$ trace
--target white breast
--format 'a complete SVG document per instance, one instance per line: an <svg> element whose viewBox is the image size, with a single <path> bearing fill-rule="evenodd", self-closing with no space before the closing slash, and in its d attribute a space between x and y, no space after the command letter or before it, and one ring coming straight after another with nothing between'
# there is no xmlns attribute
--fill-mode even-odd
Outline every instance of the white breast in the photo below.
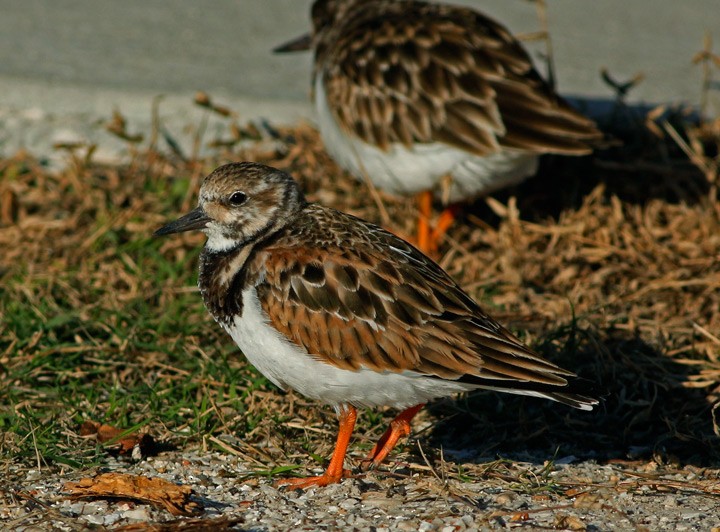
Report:
<svg viewBox="0 0 720 532"><path fill-rule="evenodd" d="M355 371L343 370L315 359L303 349L290 341L273 327L260 305L255 288L248 288L243 293L243 312L241 317L237 317L232 325L225 328L250 362L273 383L282 388L291 388L306 396L335 406L348 403L358 406L391 406L403 408L426 402L432 399L475 388L469 385L427 377L409 372L401 374L388 372L381 373L367 369Z"/></svg>
<svg viewBox="0 0 720 532"><path fill-rule="evenodd" d="M504 151L484 157L478 156L442 143L417 144L411 148L398 144L393 144L388 151L384 151L359 139L341 128L330 109L320 74L315 77L315 100L320 131L327 150L338 164L360 179L366 174L377 187L398 194L415 194L425 190L435 189L442 178L448 175L452 176L449 202L454 202L471 199L519 182L537 171L538 155L522 152Z"/></svg>

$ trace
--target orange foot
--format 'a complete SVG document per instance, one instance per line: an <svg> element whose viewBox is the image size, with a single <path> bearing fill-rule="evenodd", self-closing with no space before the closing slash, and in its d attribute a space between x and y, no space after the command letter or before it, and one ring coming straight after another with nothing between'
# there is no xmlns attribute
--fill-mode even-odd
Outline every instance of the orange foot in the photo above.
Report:
<svg viewBox="0 0 720 532"><path fill-rule="evenodd" d="M335 448L328 467L324 474L320 476L301 478L282 479L275 483L276 486L288 486L292 489L307 489L313 487L321 487L340 482L344 478L350 476L351 472L343 468L343 464L349 442L355 425L357 413L356 409L350 405L346 405L340 410L339 430Z"/></svg>
<svg viewBox="0 0 720 532"><path fill-rule="evenodd" d="M422 252L431 257L436 255L439 248L439 243L452 225L459 209L456 205L452 205L446 208L440 215L434 228L431 228L429 220L432 218L432 191L424 191L418 196L419 208L420 213L417 228L417 246Z"/></svg>
<svg viewBox="0 0 720 532"><path fill-rule="evenodd" d="M275 484L276 487L287 487L291 489L300 489L304 490L315 487L323 487L331 484L338 483L343 479L351 476L352 472L344 468L341 475L330 474L326 471L323 475L310 477L282 479L278 480Z"/></svg>
<svg viewBox="0 0 720 532"><path fill-rule="evenodd" d="M425 404L419 404L403 411L391 422L389 427L370 452L367 459L361 464L361 468L366 471L374 468L384 461L388 455L396 445L398 441L401 437L408 436L411 432L410 422Z"/></svg>

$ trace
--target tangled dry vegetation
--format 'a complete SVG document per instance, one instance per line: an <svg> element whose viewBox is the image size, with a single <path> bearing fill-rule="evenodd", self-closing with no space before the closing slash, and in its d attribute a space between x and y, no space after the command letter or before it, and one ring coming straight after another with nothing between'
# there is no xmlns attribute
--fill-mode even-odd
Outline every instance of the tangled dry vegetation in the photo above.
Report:
<svg viewBox="0 0 720 532"><path fill-rule="evenodd" d="M370 220L402 234L412 234L417 212L413 200L389 196L350 179L325 154L316 132L307 125L280 129L264 124L239 128L228 114L230 139L213 141L218 155L204 159L183 155L169 137L154 139L149 149L133 149L132 161L121 167L98 167L76 147L68 146L68 169L55 174L24 154L0 162L0 391L0 468L10 475L10 464L54 470L103 464L105 450L78 433L87 419L149 433L164 447L218 448L242 457L262 474L278 473L273 466L308 465L331 450L334 416L300 397L278 393L246 363L207 315L193 286L201 234L155 242L149 235L166 220L193 207L201 178L219 163L234 160L257 160L292 172L312 199ZM412 442L398 455L418 464L442 461L447 475L477 475L520 482L507 471L482 465L500 456L540 461L563 455L624 464L652 462L667 467L719 468L718 435L720 388L720 206L717 200L720 120L679 128L659 119L648 129L637 116L629 129L615 129L624 144L583 160L551 159L544 161L540 174L522 185L469 206L442 246L439 262L496 317L550 359L578 372L605 399L594 413L573 412L542 401L481 393L432 404L420 421L427 428L416 435L426 455ZM379 435L388 415L369 413L359 427L360 448ZM669 132L677 132L696 159L689 161ZM207 99L198 102L210 112L222 112ZM117 115L113 128L122 136L126 127Z"/></svg>

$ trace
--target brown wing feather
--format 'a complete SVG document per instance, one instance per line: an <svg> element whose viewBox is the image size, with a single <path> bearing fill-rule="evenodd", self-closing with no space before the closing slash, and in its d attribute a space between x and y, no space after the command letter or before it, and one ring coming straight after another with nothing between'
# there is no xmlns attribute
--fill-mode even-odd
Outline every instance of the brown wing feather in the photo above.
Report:
<svg viewBox="0 0 720 532"><path fill-rule="evenodd" d="M522 383L564 386L570 373L541 358L486 314L442 269L408 244L380 228L319 206L307 208L312 223L300 223L256 256L264 279L257 289L263 309L277 329L318 359L343 369L356 370L362 367L380 371L411 371L448 379L472 376L500 386L522 388ZM316 247L297 246L296 242L317 242ZM323 234L315 234L317 226L327 228Z"/></svg>
<svg viewBox="0 0 720 532"><path fill-rule="evenodd" d="M331 44L324 46L321 60L326 71L324 81L331 108L342 126L365 141L387 149L393 142L403 144L441 142L481 155L497 152L503 147L539 153L585 154L603 137L594 123L575 110L552 90L536 71L528 54L521 45L503 26L472 10L455 6L397 1L367 7L372 2L358 3L331 32ZM427 20L421 26L417 20Z"/></svg>

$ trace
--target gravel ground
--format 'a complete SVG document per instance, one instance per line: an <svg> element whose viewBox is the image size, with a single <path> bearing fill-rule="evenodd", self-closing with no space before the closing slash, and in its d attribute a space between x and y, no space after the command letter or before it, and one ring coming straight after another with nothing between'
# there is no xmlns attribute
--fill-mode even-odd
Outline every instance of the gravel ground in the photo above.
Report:
<svg viewBox="0 0 720 532"><path fill-rule="evenodd" d="M93 474L73 472L54 475L19 467L5 471L9 481L0 491L0 528L22 531L39 530L75 530L111 528L146 529L147 522L166 523L164 530L184 530L204 524L208 529L259 530L303 529L310 530L487 530L511 528L587 530L720 530L720 506L718 472L689 467L673 471L664 470L653 462L603 466L593 462L555 463L549 473L542 465L519 462L505 464L514 471L545 478L543 482L556 488L547 490L522 489L506 475L467 481L443 479L441 463L433 469L401 464L391 471L383 471L345 480L340 484L306 492L277 490L267 478L247 478L251 471L235 457L225 454L188 452L164 454L133 463L110 458L103 470L157 477L194 488L195 500L206 508L200 520L178 519L163 510L134 502L110 500L78 501L68 499L62 484ZM470 465L468 471L485 467Z"/></svg>
<svg viewBox="0 0 720 532"><path fill-rule="evenodd" d="M579 433L577 421L563 441L566 445L584 437L592 441L578 447L591 450L595 439L606 449L617 432L648 433L636 439L631 437L610 456L649 455L657 448L669 447L657 461L619 460L607 463L565 456L546 466L547 454L512 455L512 461L494 461L467 453L444 450L448 462L432 460L426 466L417 452L403 462L362 477L345 479L341 484L306 492L277 490L269 478L253 476L250 463L230 454L183 449L136 461L106 457L101 470L75 470L53 466L30 470L31 457L23 457L23 463L6 460L0 470L0 530L254 530L335 530L487 530L520 527L531 529L600 530L720 530L720 468L707 469L694 465L675 465L673 454L681 455L676 460L697 465L712 460L710 450L718 448L700 441L693 419L709 425L707 408L697 408L695 403L714 400L697 386L682 388L669 378L673 375L690 383L716 381L716 366L707 365L707 374L691 372L668 356L666 361L645 343L604 339L599 360L607 365L607 382L622 381L622 371L637 376L634 389L622 383L622 397L614 401L607 418L594 418L598 429ZM165 510L126 500L72 500L64 490L64 483L92 476L102 471L144 475L192 487L196 501L206 509L201 517L177 519ZM50 117L39 111L5 115L0 107L0 124L18 120L30 139ZM661 249L652 241L653 248L627 246L643 260L637 264L657 266L673 247ZM658 314L677 338L688 316L703 316L698 311ZM702 241L708 217L686 218L688 245ZM66 133L42 136L47 144L75 141L76 131L63 122ZM642 217L644 229L660 235L683 226L654 226L650 215ZM632 301L643 324L652 303L639 297ZM715 255L699 248L685 264L685 269ZM663 219L683 218L682 210L693 211L691 206L660 211ZM603 284L597 280L582 289L586 301L601 291ZM660 270L655 277L674 287L684 282ZM506 233L497 230L488 247L502 246ZM708 281L701 300L708 301L715 285ZM209 121L207 139L224 134L214 132L214 122ZM621 248L623 268L633 254ZM509 442L501 437L499 452L508 452ZM305 454L280 463L303 463ZM595 240L578 231L577 240L586 239L591 245ZM525 302L546 301L531 293ZM511 233L531 240L516 226ZM534 410L523 415L537 421ZM668 426L661 431L656 427L660 420ZM425 446L437 454L440 445ZM0 134L0 144L13 140ZM631 243L635 232L623 233ZM86 126L100 132L103 125ZM344 196L325 191L333 199ZM655 373L643 368L658 365ZM672 295L673 302L682 295L679 291ZM575 227L570 217L565 228ZM693 337L693 345L699 345L700 337ZM627 411L618 415L619 403ZM712 325L711 317L699 322ZM527 309L516 314L530 316ZM649 339L649 329L640 332ZM617 361L608 354L617 352ZM630 214L640 210L628 207Z"/></svg>

